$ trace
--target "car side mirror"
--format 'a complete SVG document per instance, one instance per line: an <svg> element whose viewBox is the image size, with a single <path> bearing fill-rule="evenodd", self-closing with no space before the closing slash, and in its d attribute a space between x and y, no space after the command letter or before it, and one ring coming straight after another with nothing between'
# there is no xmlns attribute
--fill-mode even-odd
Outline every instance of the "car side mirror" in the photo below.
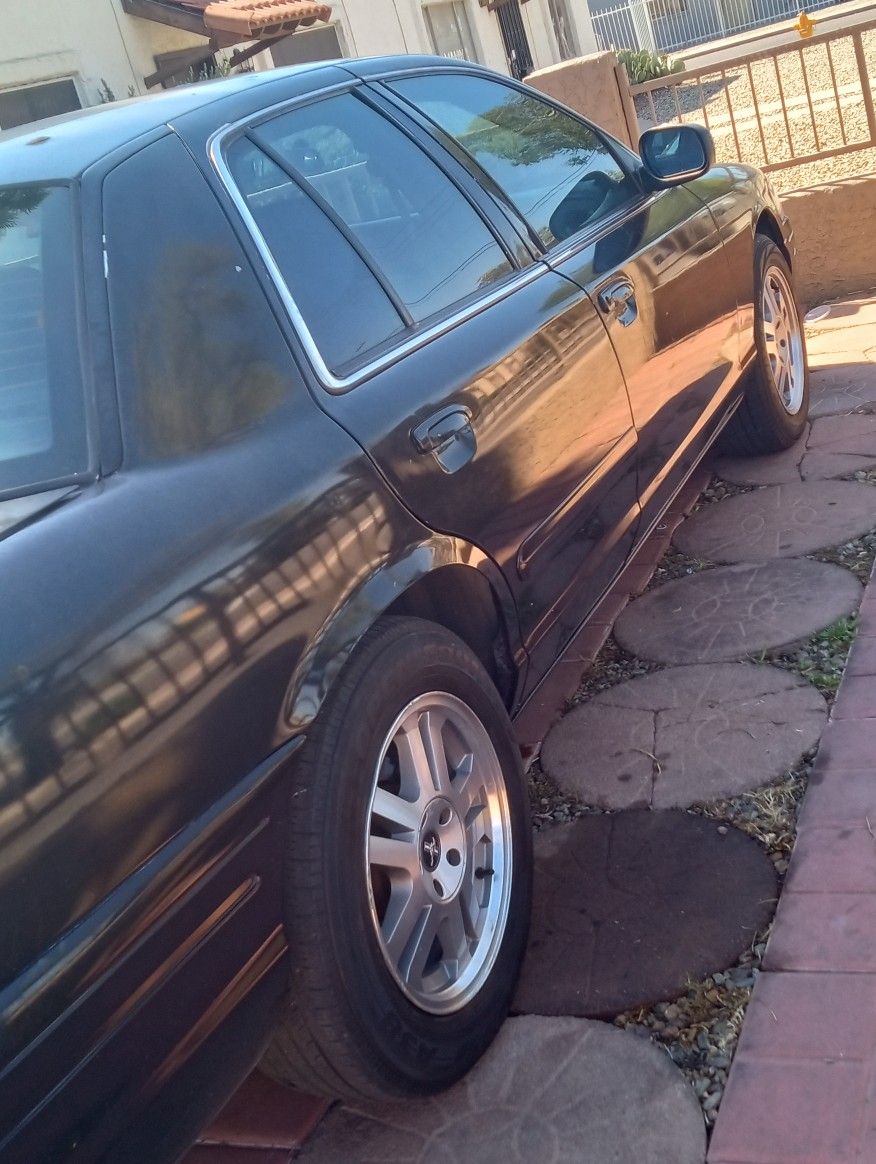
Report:
<svg viewBox="0 0 876 1164"><path fill-rule="evenodd" d="M652 186L657 189L674 186L694 179L704 174L715 164L715 148L711 134L705 127L694 125L668 125L645 130L639 139L639 150L647 178Z"/></svg>

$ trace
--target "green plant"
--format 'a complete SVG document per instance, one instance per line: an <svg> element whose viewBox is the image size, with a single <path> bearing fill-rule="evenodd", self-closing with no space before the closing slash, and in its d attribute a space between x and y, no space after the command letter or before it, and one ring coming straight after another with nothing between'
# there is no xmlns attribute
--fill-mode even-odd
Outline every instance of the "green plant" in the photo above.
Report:
<svg viewBox="0 0 876 1164"><path fill-rule="evenodd" d="M670 62L666 55L652 52L646 49L639 50L622 50L617 52L618 61L625 67L629 81L633 84L638 84L658 78L680 72L684 69L684 60L676 59Z"/></svg>

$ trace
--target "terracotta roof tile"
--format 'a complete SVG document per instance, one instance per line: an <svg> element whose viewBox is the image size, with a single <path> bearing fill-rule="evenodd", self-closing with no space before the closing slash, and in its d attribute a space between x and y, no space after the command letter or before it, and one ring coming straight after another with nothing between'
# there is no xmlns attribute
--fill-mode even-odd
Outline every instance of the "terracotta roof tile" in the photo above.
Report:
<svg viewBox="0 0 876 1164"><path fill-rule="evenodd" d="M215 0L204 7L204 18L207 29L234 33L246 39L257 39L282 35L292 31L300 25L307 25L317 21L328 21L331 16L331 5L304 0ZM187 0L187 4L193 5L196 0Z"/></svg>

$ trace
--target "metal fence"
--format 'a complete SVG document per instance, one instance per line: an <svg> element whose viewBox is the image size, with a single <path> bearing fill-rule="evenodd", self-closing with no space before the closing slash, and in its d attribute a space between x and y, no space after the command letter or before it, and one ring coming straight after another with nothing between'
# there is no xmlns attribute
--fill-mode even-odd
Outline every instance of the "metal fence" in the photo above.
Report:
<svg viewBox="0 0 876 1164"><path fill-rule="evenodd" d="M833 6L841 0L630 0L625 4L593 13L591 17L598 44L602 50L644 49L660 53L669 53L750 29L794 18L802 11L811 12Z"/></svg>
<svg viewBox="0 0 876 1164"><path fill-rule="evenodd" d="M719 161L743 161L769 171L787 171L859 152L869 170L876 152L876 120L872 87L876 70L876 20L871 17L779 48L765 49L712 66L690 70L631 87L641 126L670 122L693 122L704 124L712 132Z"/></svg>

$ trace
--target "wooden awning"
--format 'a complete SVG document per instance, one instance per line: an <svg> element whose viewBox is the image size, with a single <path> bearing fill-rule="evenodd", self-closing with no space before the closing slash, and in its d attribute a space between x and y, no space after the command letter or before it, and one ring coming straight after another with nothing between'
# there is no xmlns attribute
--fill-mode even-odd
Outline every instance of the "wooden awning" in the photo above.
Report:
<svg viewBox="0 0 876 1164"><path fill-rule="evenodd" d="M123 8L128 14L206 37L217 47L228 47L247 41L273 40L319 21L330 21L331 5L310 0L123 0Z"/></svg>

